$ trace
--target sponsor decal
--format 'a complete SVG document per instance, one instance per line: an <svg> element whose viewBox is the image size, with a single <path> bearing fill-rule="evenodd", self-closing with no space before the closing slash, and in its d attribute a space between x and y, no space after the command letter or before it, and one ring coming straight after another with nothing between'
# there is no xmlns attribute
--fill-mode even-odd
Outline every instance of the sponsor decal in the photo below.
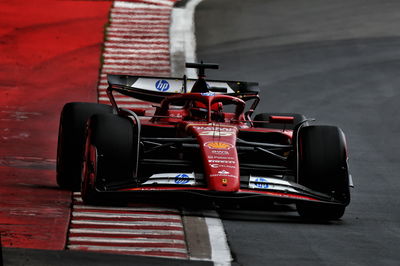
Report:
<svg viewBox="0 0 400 266"><path fill-rule="evenodd" d="M181 185L179 184L188 185L195 185L196 183L194 173L160 173L158 174L154 174L150 176L148 180L141 185L145 185L162 184L164 185L175 184Z"/></svg>
<svg viewBox="0 0 400 266"><path fill-rule="evenodd" d="M236 169L236 165L222 165L224 164L218 166L221 168L225 168Z"/></svg>
<svg viewBox="0 0 400 266"><path fill-rule="evenodd" d="M206 157L209 159L216 159L231 160L235 160L235 158L230 156L216 156L210 155Z"/></svg>
<svg viewBox="0 0 400 266"><path fill-rule="evenodd" d="M186 174L180 174L176 176L175 179L175 183L178 184L186 184L190 181L190 177Z"/></svg>
<svg viewBox="0 0 400 266"><path fill-rule="evenodd" d="M231 136L235 133L231 132L220 131L214 130L216 131L204 131L199 134L199 135L206 136L218 136L220 137Z"/></svg>
<svg viewBox="0 0 400 266"><path fill-rule="evenodd" d="M221 163L232 164L236 164L236 161L232 160L208 160L209 163Z"/></svg>
<svg viewBox="0 0 400 266"><path fill-rule="evenodd" d="M218 172L218 174L225 175L231 174L229 172L225 170L222 170Z"/></svg>
<svg viewBox="0 0 400 266"><path fill-rule="evenodd" d="M267 179L263 178L256 178L254 182L255 182L255 186L259 188L268 188L269 185L266 183L264 182L267 182Z"/></svg>
<svg viewBox="0 0 400 266"><path fill-rule="evenodd" d="M163 92L168 91L170 87L170 83L169 85L168 81L164 80L158 80L155 84L155 88L160 91Z"/></svg>
<svg viewBox="0 0 400 266"><path fill-rule="evenodd" d="M211 149L220 149L225 150L233 148L233 145L225 142L208 142L203 145L206 146Z"/></svg>
<svg viewBox="0 0 400 266"><path fill-rule="evenodd" d="M226 177L236 178L236 176L231 174L222 175L220 174L211 174L210 177L221 177L221 176L225 178Z"/></svg>
<svg viewBox="0 0 400 266"><path fill-rule="evenodd" d="M215 164L210 164L210 167L213 168L226 168L235 169L236 167L236 165L229 165L219 164L213 163Z"/></svg>
<svg viewBox="0 0 400 266"><path fill-rule="evenodd" d="M193 126L194 129L200 130L217 131L225 131L232 132L236 131L236 128L230 127L222 127L218 126L218 127L200 126Z"/></svg>
<svg viewBox="0 0 400 266"><path fill-rule="evenodd" d="M218 150L211 150L211 153L219 155L227 155L230 153L228 151Z"/></svg>
<svg viewBox="0 0 400 266"><path fill-rule="evenodd" d="M215 93L213 92L204 92L206 93L201 93L202 96L215 96ZM209 87L209 85L207 84L208 89Z"/></svg>

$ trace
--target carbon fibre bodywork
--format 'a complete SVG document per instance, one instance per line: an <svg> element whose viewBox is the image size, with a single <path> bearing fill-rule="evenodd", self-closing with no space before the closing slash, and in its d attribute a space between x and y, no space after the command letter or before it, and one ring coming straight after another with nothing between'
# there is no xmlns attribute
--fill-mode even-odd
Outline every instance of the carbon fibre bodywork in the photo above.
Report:
<svg viewBox="0 0 400 266"><path fill-rule="evenodd" d="M324 204L345 206L349 204L350 197L337 197L334 193L318 191L299 183L299 156L298 134L302 127L308 123L307 118L294 124L294 117L287 115L270 115L267 120L258 121L250 119L259 101L257 83L230 81L205 81L201 75L198 80L110 75L107 93L113 107L115 117L124 117L130 120L134 131L134 149L133 156L129 158L134 166L128 176L113 178L97 175L96 166L101 155L94 145L87 144L85 164L93 167L92 173L84 167L82 193L87 198L95 199L116 198L130 200L141 198L151 198L155 195L181 199L187 197L192 199L205 198L213 200L249 200L274 201L287 203L296 202L312 202ZM156 103L155 113L147 116L148 110L119 108L114 96L113 92ZM346 174L349 178L346 160L343 165ZM245 108L248 101L253 101L250 107Z"/></svg>

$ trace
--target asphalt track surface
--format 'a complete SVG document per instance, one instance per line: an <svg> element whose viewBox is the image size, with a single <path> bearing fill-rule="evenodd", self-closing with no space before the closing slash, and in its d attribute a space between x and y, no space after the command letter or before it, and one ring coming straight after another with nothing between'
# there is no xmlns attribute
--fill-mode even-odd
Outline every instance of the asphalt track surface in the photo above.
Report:
<svg viewBox="0 0 400 266"><path fill-rule="evenodd" d="M399 177L400 167L400 108L400 31L400 5L399 1L347 0L328 1L306 0L282 0L278 1L256 0L222 0L216 1L206 0L197 7L196 18L197 56L206 62L219 62L222 70L208 72L210 78L251 80L260 82L262 101L257 112L298 112L317 119L318 124L330 124L340 126L346 134L350 153L350 169L356 186L352 193L352 201L341 221L324 224L307 223L298 219L295 211L270 212L230 211L220 212L231 249L237 263L241 265L400 265L400 181Z"/></svg>

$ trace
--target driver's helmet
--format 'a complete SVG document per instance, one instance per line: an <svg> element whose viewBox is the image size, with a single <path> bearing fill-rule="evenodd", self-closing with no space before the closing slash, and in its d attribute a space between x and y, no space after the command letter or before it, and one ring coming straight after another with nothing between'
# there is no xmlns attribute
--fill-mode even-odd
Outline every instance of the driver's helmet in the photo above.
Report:
<svg viewBox="0 0 400 266"><path fill-rule="evenodd" d="M198 120L205 120L207 119L208 111L207 106L203 103L199 101L195 101L194 100L192 108L191 107L189 111L190 111L191 119ZM220 122L224 122L224 115L222 111L223 109L223 105L221 102L217 102L211 105L211 120Z"/></svg>

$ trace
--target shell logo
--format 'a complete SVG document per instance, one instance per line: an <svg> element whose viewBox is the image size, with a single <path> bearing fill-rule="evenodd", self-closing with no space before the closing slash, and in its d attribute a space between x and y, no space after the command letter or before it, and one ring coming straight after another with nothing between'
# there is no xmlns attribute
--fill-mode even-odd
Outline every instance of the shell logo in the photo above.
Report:
<svg viewBox="0 0 400 266"><path fill-rule="evenodd" d="M228 149L233 148L233 145L229 144L230 143L220 142L208 142L204 144L206 145L204 146L206 146L212 149Z"/></svg>

